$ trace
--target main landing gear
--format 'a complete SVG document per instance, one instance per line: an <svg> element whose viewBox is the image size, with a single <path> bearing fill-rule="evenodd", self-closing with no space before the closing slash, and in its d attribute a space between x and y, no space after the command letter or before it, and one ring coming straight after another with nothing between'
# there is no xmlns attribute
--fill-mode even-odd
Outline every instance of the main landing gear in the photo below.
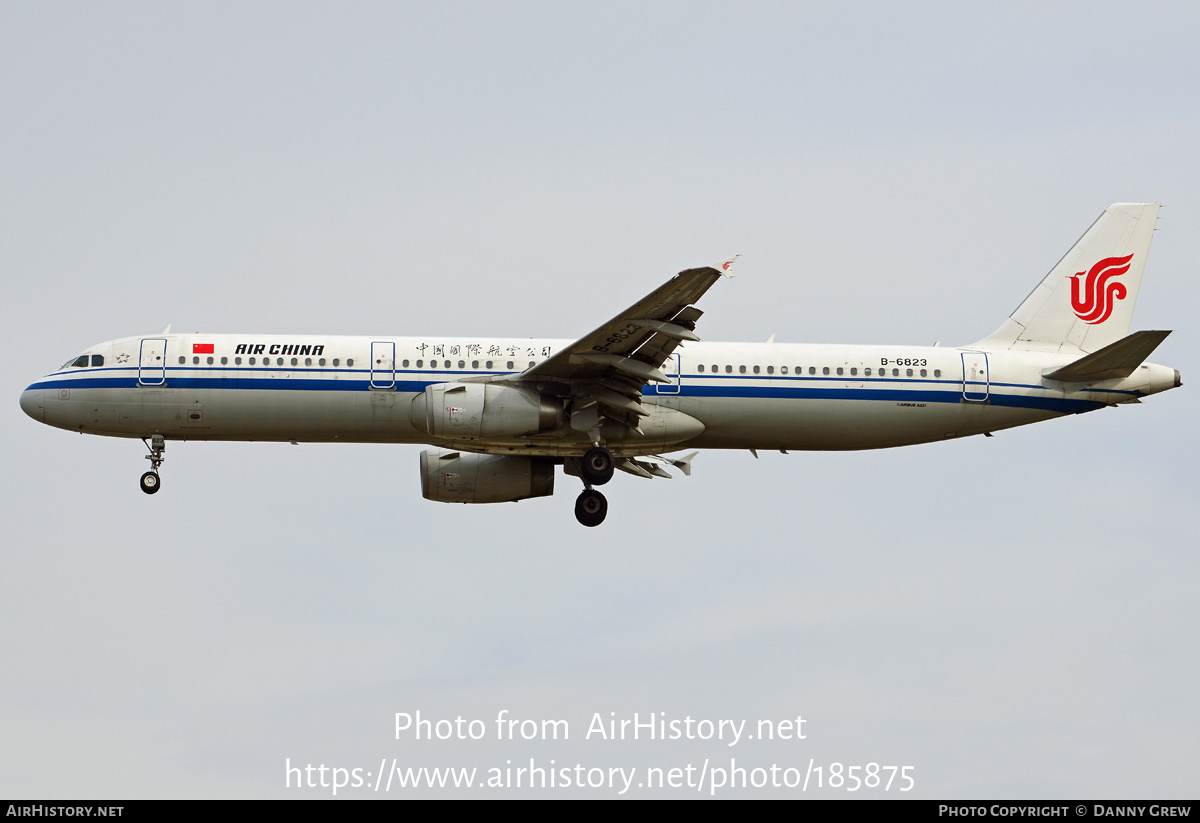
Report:
<svg viewBox="0 0 1200 823"><path fill-rule="evenodd" d="M615 467L615 461L610 451L601 446L595 446L586 452L580 464L580 472L586 488L578 497L575 506L575 515L579 523L587 527L594 527L603 522L607 514L608 504L604 495L591 487L595 485L604 485L612 479Z"/></svg>
<svg viewBox="0 0 1200 823"><path fill-rule="evenodd" d="M608 506L607 500L601 492L588 488L583 491L577 499L575 506L575 516L580 523L587 527L598 526L606 517Z"/></svg>
<svg viewBox="0 0 1200 823"><path fill-rule="evenodd" d="M613 456L609 450L600 446L596 446L586 451L581 464L581 471L584 482L589 485L603 485L610 481L614 475L615 463Z"/></svg>
<svg viewBox="0 0 1200 823"><path fill-rule="evenodd" d="M141 438L151 452L145 458L151 461L152 469L144 473L140 479L140 489L147 494L155 494L161 487L161 479L159 475L159 468L165 460L163 453L165 449L165 438L161 435L154 435L150 438Z"/></svg>

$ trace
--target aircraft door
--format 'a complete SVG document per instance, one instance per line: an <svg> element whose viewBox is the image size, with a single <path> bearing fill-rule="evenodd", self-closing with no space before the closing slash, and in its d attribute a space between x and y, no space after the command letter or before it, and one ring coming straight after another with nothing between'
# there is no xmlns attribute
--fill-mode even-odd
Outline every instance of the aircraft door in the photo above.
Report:
<svg viewBox="0 0 1200 823"><path fill-rule="evenodd" d="M138 385L143 386L161 386L165 384L166 350L166 338L147 338L140 341Z"/></svg>
<svg viewBox="0 0 1200 823"><path fill-rule="evenodd" d="M370 387L374 389L392 389L395 385L395 343L388 341L376 341L371 343L371 360Z"/></svg>
<svg viewBox="0 0 1200 823"><path fill-rule="evenodd" d="M661 371L669 378L669 382L665 383L655 383L655 389L657 394L679 394L681 378L680 358L680 354L671 354L661 367Z"/></svg>
<svg viewBox="0 0 1200 823"><path fill-rule="evenodd" d="M987 355L982 352L964 352L961 354L963 369L963 399L970 402L986 402L989 397L989 379Z"/></svg>

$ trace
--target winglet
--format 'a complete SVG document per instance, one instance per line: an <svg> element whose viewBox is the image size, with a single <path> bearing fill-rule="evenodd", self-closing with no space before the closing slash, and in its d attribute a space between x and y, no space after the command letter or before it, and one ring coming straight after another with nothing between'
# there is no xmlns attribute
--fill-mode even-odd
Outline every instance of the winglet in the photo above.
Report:
<svg viewBox="0 0 1200 823"><path fill-rule="evenodd" d="M693 451L684 457L675 459L669 458L664 458L672 465L682 471L685 476L690 476L691 472L691 462L697 455L699 451Z"/></svg>
<svg viewBox="0 0 1200 823"><path fill-rule="evenodd" d="M731 270L734 264L741 255L740 254L736 254L713 265L712 268L720 272L727 278L732 278Z"/></svg>

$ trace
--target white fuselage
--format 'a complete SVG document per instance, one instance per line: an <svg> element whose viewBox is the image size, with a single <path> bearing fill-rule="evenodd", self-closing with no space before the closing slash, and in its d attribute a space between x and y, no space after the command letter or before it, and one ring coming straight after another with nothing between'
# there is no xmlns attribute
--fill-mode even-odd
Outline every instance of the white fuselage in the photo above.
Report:
<svg viewBox="0 0 1200 823"><path fill-rule="evenodd" d="M419 419L427 385L521 372L571 344L569 340L462 338L167 334L114 340L88 349L85 365L68 365L34 383L22 394L21 405L32 417L61 428L100 435L195 440L424 443L487 452L558 456L582 454L588 445L586 434L568 429L517 438L453 442L426 435ZM689 342L681 345L662 370L671 381L649 384L641 401L652 412L641 432L609 442L617 455L640 455L685 448L832 450L884 448L977 434L1126 402L1173 387L1178 381L1173 369L1144 363L1130 377L1083 386L1045 380L1042 373L1072 361L1071 355L936 347ZM683 415L703 425L679 427Z"/></svg>

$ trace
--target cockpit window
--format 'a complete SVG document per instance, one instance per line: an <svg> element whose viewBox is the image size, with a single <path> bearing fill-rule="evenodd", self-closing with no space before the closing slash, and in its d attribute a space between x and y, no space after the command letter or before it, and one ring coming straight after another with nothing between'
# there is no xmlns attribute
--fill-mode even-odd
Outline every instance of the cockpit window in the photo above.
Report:
<svg viewBox="0 0 1200 823"><path fill-rule="evenodd" d="M71 368L87 367L89 359L87 355L83 355L72 359L63 364L62 369Z"/></svg>
<svg viewBox="0 0 1200 823"><path fill-rule="evenodd" d="M101 367L104 363L104 359L103 355L92 354L91 357L91 367Z"/></svg>

